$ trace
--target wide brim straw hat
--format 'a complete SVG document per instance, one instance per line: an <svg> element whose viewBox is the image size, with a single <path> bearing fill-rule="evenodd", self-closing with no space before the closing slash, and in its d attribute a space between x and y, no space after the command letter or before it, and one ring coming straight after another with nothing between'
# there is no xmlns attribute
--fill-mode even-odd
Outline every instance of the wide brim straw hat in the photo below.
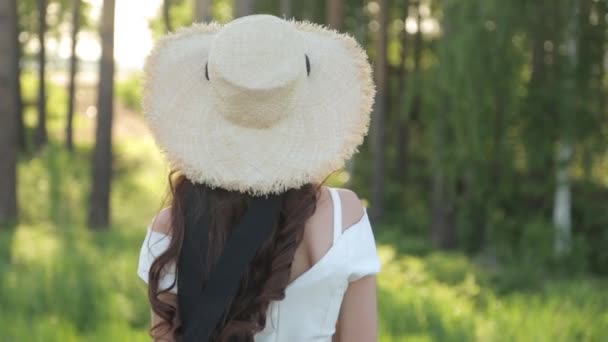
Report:
<svg viewBox="0 0 608 342"><path fill-rule="evenodd" d="M143 107L146 120L160 149L164 152L172 168L181 171L191 182L258 195L277 193L309 183L319 182L339 168L355 153L367 134L375 92L371 68L366 53L352 37L316 24L281 19L270 15L252 15L221 25L217 23L199 24L184 28L161 39L146 60Z"/></svg>

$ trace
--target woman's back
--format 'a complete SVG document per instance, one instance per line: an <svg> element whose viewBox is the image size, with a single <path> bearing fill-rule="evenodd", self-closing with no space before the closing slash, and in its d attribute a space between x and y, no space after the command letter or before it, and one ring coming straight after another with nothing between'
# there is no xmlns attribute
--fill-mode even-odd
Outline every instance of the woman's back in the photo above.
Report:
<svg viewBox="0 0 608 342"><path fill-rule="evenodd" d="M376 327L375 277L367 277L380 271L380 263L376 253L373 235L367 214L356 194L348 190L323 187L319 195L315 212L306 223L302 240L296 249L290 273L290 280L283 300L271 302L267 314L266 326L263 331L255 335L255 341L330 341L336 332L346 341L375 341ZM167 248L169 241L167 234L171 220L169 210L165 209L157 217L151 226L142 247L138 274L143 280L148 281L148 270L152 260ZM174 274L170 273L160 281L161 286L168 286L173 282ZM169 295L164 299L176 303L176 299Z"/></svg>

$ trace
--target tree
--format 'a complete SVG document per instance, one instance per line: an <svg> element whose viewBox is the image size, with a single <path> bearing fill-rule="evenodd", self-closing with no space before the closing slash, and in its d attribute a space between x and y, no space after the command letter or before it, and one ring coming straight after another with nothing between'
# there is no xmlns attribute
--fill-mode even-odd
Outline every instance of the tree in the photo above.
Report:
<svg viewBox="0 0 608 342"><path fill-rule="evenodd" d="M212 4L212 0L195 0L195 21L198 22L208 22L212 20L211 10Z"/></svg>
<svg viewBox="0 0 608 342"><path fill-rule="evenodd" d="M407 97L407 82L409 77L407 67L408 45L408 33L404 26L400 33L401 43L401 58L398 76L399 79L396 98L400 100L398 111L399 111L397 129L397 177L402 180L406 179L407 167L407 160L409 132L408 122L409 116L407 105L408 105ZM404 13L403 17L408 18L409 14L410 0L403 0ZM419 43L417 38L415 49L415 55L419 57L421 48L421 38ZM414 71L419 73L419 58L416 59ZM418 25L420 22L420 13L417 13ZM421 37L421 30L418 30L417 35Z"/></svg>
<svg viewBox="0 0 608 342"><path fill-rule="evenodd" d="M253 14L255 9L255 0L235 0L234 7L234 17L236 18L248 15Z"/></svg>
<svg viewBox="0 0 608 342"><path fill-rule="evenodd" d="M66 137L66 146L69 151L73 151L73 121L75 101L75 81L77 70L78 57L76 53L77 39L78 33L80 29L80 10L81 0L73 0L72 17L71 48L69 80L68 93L68 108L66 121L66 129L65 133Z"/></svg>
<svg viewBox="0 0 608 342"><path fill-rule="evenodd" d="M16 168L18 145L18 141L15 127L17 126L16 120L18 84L15 75L18 71L18 51L14 49L18 35L17 12L17 0L0 1L0 104L0 150L0 183L0 221L11 221L17 219L17 198L16 189L17 177Z"/></svg>
<svg viewBox="0 0 608 342"><path fill-rule="evenodd" d="M566 124L562 123L558 133L555 161L555 183L553 213L553 221L555 228L554 248L557 255L562 255L567 253L570 249L572 231L571 233L572 219L571 188L570 171L574 153L572 134L569 129L570 123ZM562 60L570 70L575 70L580 58L577 53L579 49L577 35L579 28L577 24L578 18L582 12L589 18L589 13L582 8L586 2L585 0L578 0L573 2L572 12L566 25L567 28L565 36L566 54ZM571 108L566 108L567 115L561 115L566 121L570 121L566 116L576 116L578 111L578 106L575 105ZM578 87L573 89L569 87L569 92L576 92Z"/></svg>
<svg viewBox="0 0 608 342"><path fill-rule="evenodd" d="M22 50L21 45L18 38L19 30L19 16L15 14L15 24L17 28L17 32L13 40L14 44L14 50L16 54L17 67L16 71L13 75L15 79L13 81L16 86L15 99L16 105L16 109L15 113L16 117L16 130L17 138L19 146L22 150L26 150L25 127L23 116L23 103L22 96L20 79L21 73L21 64L19 61L21 60Z"/></svg>
<svg viewBox="0 0 608 342"><path fill-rule="evenodd" d="M38 148L46 144L48 137L47 138L46 119L46 92L45 65L46 59L45 36L47 28L46 14L47 12L47 4L46 0L38 0L39 25L38 28L39 49L38 59L39 73L38 96L38 123L35 136L35 143L37 148Z"/></svg>
<svg viewBox="0 0 608 342"><path fill-rule="evenodd" d="M280 14L285 18L291 18L292 16L292 1L290 0L280 0Z"/></svg>
<svg viewBox="0 0 608 342"><path fill-rule="evenodd" d="M171 1L169 0L164 0L163 3L163 19L165 26L166 31L170 32L173 31L171 23L170 11L171 5Z"/></svg>
<svg viewBox="0 0 608 342"><path fill-rule="evenodd" d="M447 149L450 144L447 140L448 130L448 119L451 97L447 90L442 89L445 93L440 96L441 100L430 125L431 164L431 198L430 239L432 244L435 248L446 249L454 247L456 243L456 228L454 220L454 209L448 171L449 162ZM452 22L449 21L451 16L446 14L443 21L444 41L449 42L451 37L455 35ZM449 60L450 47L448 46L439 52L439 58L446 56L444 60ZM443 71L438 72L443 75L455 69L452 65L447 63L439 64L439 68L448 68L447 72ZM419 16L420 8L418 3L417 12ZM442 87L448 87L442 83ZM419 32L421 27L417 27Z"/></svg>
<svg viewBox="0 0 608 342"><path fill-rule="evenodd" d="M102 53L101 57L98 96L98 114L96 132L96 142L93 155L92 166L92 190L90 198L90 206L88 222L90 227L95 228L107 227L109 223L110 207L110 193L112 173L112 127L113 105L114 71L114 30L115 0L104 0L101 24Z"/></svg>
<svg viewBox="0 0 608 342"><path fill-rule="evenodd" d="M554 196L553 219L555 227L555 253L558 255L566 254L570 249L571 245L572 225L571 182L569 174L573 157L573 145L568 141L560 141L557 148L556 163L556 184Z"/></svg>
<svg viewBox="0 0 608 342"><path fill-rule="evenodd" d="M387 72L388 65L387 56L388 34L388 10L386 0L377 1L379 6L378 21L379 27L376 33L376 38L375 47L376 51L375 66L375 80L377 92L373 116L371 136L373 165L372 178L372 192L371 215L374 219L378 219L382 216L384 208L385 182L385 120L387 89L388 85Z"/></svg>
<svg viewBox="0 0 608 342"><path fill-rule="evenodd" d="M327 17L327 21L328 25L337 30L339 30L342 28L344 20L344 0L328 0L326 3L327 8L326 9Z"/></svg>

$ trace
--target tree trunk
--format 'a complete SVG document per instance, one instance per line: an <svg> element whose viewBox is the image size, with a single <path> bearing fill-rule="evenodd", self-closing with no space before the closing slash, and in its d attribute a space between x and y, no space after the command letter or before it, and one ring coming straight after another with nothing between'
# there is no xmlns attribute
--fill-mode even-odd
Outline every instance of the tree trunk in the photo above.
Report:
<svg viewBox="0 0 608 342"><path fill-rule="evenodd" d="M445 173L447 158L446 148L448 143L446 139L447 124L446 120L445 113L449 113L450 106L444 94L443 107L445 108L440 113L436 113L437 117L434 123L432 135L431 170L431 214L430 237L433 247L441 249L448 249L456 247L457 243L456 227L454 221L454 215L453 196L450 191L449 184L449 180Z"/></svg>
<svg viewBox="0 0 608 342"><path fill-rule="evenodd" d="M38 0L39 20L38 32L39 44L38 64L39 68L38 102L38 122L35 137L35 143L37 148L39 148L47 143L48 137L47 138L46 119L46 98L45 75L45 63L46 59L45 44L45 35L47 27L46 18L47 3L46 0Z"/></svg>
<svg viewBox="0 0 608 342"><path fill-rule="evenodd" d="M525 136L527 140L526 145L526 162L528 166L527 174L543 183L542 188L549 192L549 180L554 179L545 177L553 172L552 143L552 138L546 135L539 135L536 131L542 116L557 116L556 103L549 98L554 96L554 85L553 75L555 71L553 63L546 62L555 58L545 48L545 41L554 41L550 34L553 30L549 24L551 15L546 15L549 11L546 1L530 3L529 11L532 17L530 28L532 38L531 53L531 63L530 80L527 86L527 94L525 102L527 114L529 118L528 131ZM539 200L538 205L544 208L550 204L546 195L547 199ZM551 136L555 135L552 127Z"/></svg>
<svg viewBox="0 0 608 342"><path fill-rule="evenodd" d="M16 191L17 177L16 169L18 145L16 126L16 113L18 109L17 99L18 87L16 74L19 68L18 53L15 47L18 35L17 12L17 0L0 1L0 104L0 149L0 193L0 222L13 221L17 219L17 195Z"/></svg>
<svg viewBox="0 0 608 342"><path fill-rule="evenodd" d="M397 178L403 181L407 178L407 170L409 131L408 123L407 92L408 71L406 66L408 50L407 48L408 40L408 34L404 27L400 33L401 35L401 61L398 73L400 77L397 89L396 99L400 99L398 111L397 138ZM408 18L410 1L408 0L404 0L403 4L404 8L404 18ZM418 49L421 47L417 46L414 48Z"/></svg>
<svg viewBox="0 0 608 342"><path fill-rule="evenodd" d="M163 3L163 19L167 33L173 31L171 23L170 10L171 5L171 1L169 0L164 0Z"/></svg>
<svg viewBox="0 0 608 342"><path fill-rule="evenodd" d="M456 232L454 224L454 213L449 201L449 197L447 193L445 176L441 166L435 165L433 168L431 192L431 240L433 247L440 249L450 249L456 247L457 242Z"/></svg>
<svg viewBox="0 0 608 342"><path fill-rule="evenodd" d="M93 154L92 167L92 190L90 198L89 226L93 228L104 228L108 226L110 213L110 190L112 174L112 132L114 61L114 28L115 0L104 0L101 24L101 30L102 52L100 66L98 97L98 114L96 132L96 142Z"/></svg>
<svg viewBox="0 0 608 342"><path fill-rule="evenodd" d="M77 70L78 58L76 52L77 38L80 27L80 4L81 0L73 0L72 23L72 37L69 78L68 97L68 107L66 129L65 136L66 134L66 146L69 151L73 151L73 121L75 101L75 90L76 86L75 81Z"/></svg>
<svg viewBox="0 0 608 342"><path fill-rule="evenodd" d="M292 16L292 1L290 0L280 0L280 13L282 17L287 18L291 18Z"/></svg>
<svg viewBox="0 0 608 342"><path fill-rule="evenodd" d="M234 17L236 18L249 15L254 13L255 9L255 1L253 0L233 0L235 1L234 6Z"/></svg>
<svg viewBox="0 0 608 342"><path fill-rule="evenodd" d="M213 1L211 0L195 0L195 21L198 22L209 22L212 20L211 9Z"/></svg>
<svg viewBox="0 0 608 342"><path fill-rule="evenodd" d="M571 247L572 224L571 213L572 209L570 171L574 149L573 142L568 131L569 126L576 122L568 121L568 117L576 118L580 114L578 111L579 106L574 106L571 112L561 115L567 122L561 122L558 134L557 149L555 159L556 171L556 182L554 195L553 214L553 223L555 227L555 231L554 250L556 255L563 255L570 251ZM587 21L589 17L589 10L584 8L585 4L581 1L574 1L574 9L571 17L569 21L566 33L566 53L562 61L574 70L576 70L580 59L578 54L579 46L578 36L580 27L577 25L578 19L581 14ZM567 93L576 93L581 87L567 88Z"/></svg>
<svg viewBox="0 0 608 342"><path fill-rule="evenodd" d="M17 38L13 39L14 45L14 50L16 55L17 67L16 72L13 74L14 78L14 82L17 88L15 93L16 111L16 131L18 144L21 150L26 150L25 128L23 116L23 104L21 87L20 80L21 70L21 66L20 62L22 54L22 48L18 38L20 31L19 26L19 19L16 15L16 36Z"/></svg>
<svg viewBox="0 0 608 342"><path fill-rule="evenodd" d="M455 219L453 176L445 174L450 171L449 167L450 159L448 132L448 121L446 116L450 114L451 98L445 90L437 96L441 101L441 107L431 122L429 129L431 136L431 212L430 237L433 247L441 249L449 249L457 246L457 235ZM444 35L443 40L449 41L453 36L451 17L451 13L445 13L442 24ZM416 40L421 40L422 36L417 35ZM440 55L440 61L447 56ZM412 108L416 108L415 99ZM414 59L421 58L415 55ZM412 115L411 120L416 120ZM422 31L418 26L418 32ZM447 58L451 57L448 52ZM440 50L440 54L445 53ZM450 66L446 66L449 70Z"/></svg>
<svg viewBox="0 0 608 342"><path fill-rule="evenodd" d="M562 255L566 253L570 250L571 240L571 197L570 168L573 152L573 146L568 142L561 142L558 144L558 148L556 162L556 187L554 197L553 220L555 228L555 254Z"/></svg>
<svg viewBox="0 0 608 342"><path fill-rule="evenodd" d="M379 29L377 33L376 41L375 79L377 92L372 125L372 154L373 160L371 217L376 220L380 219L383 213L384 206L385 160L385 119L387 88L387 46L388 36L387 32L388 16L388 9L385 0L379 0L380 10L378 21L379 21Z"/></svg>
<svg viewBox="0 0 608 342"><path fill-rule="evenodd" d="M419 119L421 108L421 83L422 79L421 74L421 61L423 46L423 38L421 26L422 26L422 16L420 12L420 1L418 1L417 12L417 25L418 29L415 36L414 47L414 71L413 73L415 86L413 90L414 94L413 94L410 112L408 118L409 120L416 121Z"/></svg>
<svg viewBox="0 0 608 342"><path fill-rule="evenodd" d="M343 29L342 28L344 20L344 0L327 0L326 2L327 24L331 27L337 30Z"/></svg>
<svg viewBox="0 0 608 342"><path fill-rule="evenodd" d="M597 76L598 102L598 110L599 116L602 122L608 122L608 111L606 111L606 89L602 87L602 83L606 76L608 67L608 63L604 62L599 62L599 72ZM600 36L601 41L608 41L608 2L604 2L599 4L598 5L598 13L599 18L607 18L604 22L600 21L599 28L602 33ZM608 48L605 44L600 48L602 49L601 56L603 57L603 61L608 61Z"/></svg>

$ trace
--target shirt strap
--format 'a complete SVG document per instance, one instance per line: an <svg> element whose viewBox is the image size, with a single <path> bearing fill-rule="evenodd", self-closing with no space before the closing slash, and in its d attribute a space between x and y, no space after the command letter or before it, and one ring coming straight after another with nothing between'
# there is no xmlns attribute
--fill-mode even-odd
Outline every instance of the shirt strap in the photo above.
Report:
<svg viewBox="0 0 608 342"><path fill-rule="evenodd" d="M339 194L337 189L329 187L329 191L332 199L333 205L333 242L334 244L342 233L342 213L341 202Z"/></svg>

